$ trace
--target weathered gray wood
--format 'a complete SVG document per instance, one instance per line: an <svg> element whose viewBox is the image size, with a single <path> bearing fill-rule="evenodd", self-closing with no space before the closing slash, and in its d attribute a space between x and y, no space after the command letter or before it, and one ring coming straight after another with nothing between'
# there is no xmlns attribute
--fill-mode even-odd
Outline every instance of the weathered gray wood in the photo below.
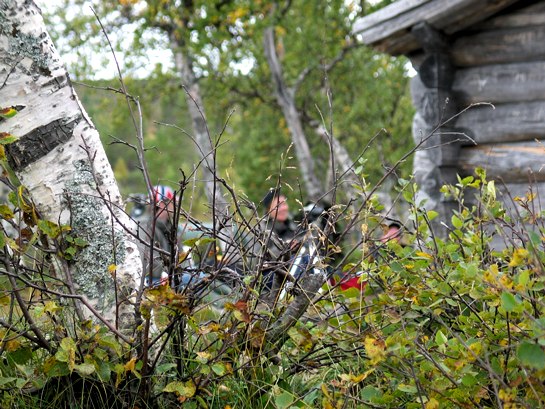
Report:
<svg viewBox="0 0 545 409"><path fill-rule="evenodd" d="M355 22L354 28L354 32L358 32L367 29L371 27L380 25L391 19L397 18L400 14L407 13L416 8L420 7L426 3L433 1L434 0L406 0L402 1L397 1L386 7L382 8L377 11L362 18Z"/></svg>
<svg viewBox="0 0 545 409"><path fill-rule="evenodd" d="M461 69L457 70L452 88L458 102L466 105L477 102L503 103L540 100L545 98L545 61L490 65Z"/></svg>
<svg viewBox="0 0 545 409"><path fill-rule="evenodd" d="M522 183L496 183L497 193L497 198L503 203L507 213L509 215L517 221L527 208L533 215L538 215L545 206L545 183L541 182L526 181ZM533 200L531 198L533 194Z"/></svg>
<svg viewBox="0 0 545 409"><path fill-rule="evenodd" d="M539 101L496 105L495 108L487 105L473 107L459 115L455 123L456 128L463 130L478 143L486 143L495 142L500 143L514 141L519 141L541 139L545 139L545 100Z"/></svg>
<svg viewBox="0 0 545 409"><path fill-rule="evenodd" d="M428 124L432 127L435 127L444 124L448 125L449 119L453 117L458 111L457 107L452 100L452 96L449 89L431 88L425 86L419 74L411 79L410 85L413 104L424 120Z"/></svg>
<svg viewBox="0 0 545 409"><path fill-rule="evenodd" d="M452 60L456 66L473 66L490 64L545 60L545 25L541 26L532 26L520 28L488 31L460 38L455 41L451 49L451 56Z"/></svg>
<svg viewBox="0 0 545 409"><path fill-rule="evenodd" d="M514 198L520 198L524 199L531 191L535 196L534 201L537 205L541 201L541 208L545 203L545 182L536 182L526 181L521 183L496 183L496 187L502 202L512 204L517 202Z"/></svg>
<svg viewBox="0 0 545 409"><path fill-rule="evenodd" d="M488 144L471 147L465 147L461 148L459 161L460 171L461 175L466 175L473 174L474 169L477 167L485 168L489 179L502 180L507 183L517 182L522 183L532 180L543 182L545 181L545 145L538 142L523 142L525 143L495 144Z"/></svg>
<svg viewBox="0 0 545 409"><path fill-rule="evenodd" d="M452 34L483 20L518 0L500 0L485 3L473 0L431 0L427 1L409 0L400 0L376 12L357 21L354 26L354 33L358 34L363 43L372 45L379 50L395 55L410 52L419 48L418 43L411 37L410 28L421 21L426 21L439 30Z"/></svg>
<svg viewBox="0 0 545 409"><path fill-rule="evenodd" d="M525 210L526 203L532 214L538 214L545 204L545 182L526 181L518 183L503 183L498 180L495 184L496 188L496 196L499 201L502 202L507 214L514 220L518 220ZM476 191L474 196L473 194L466 198L466 204L471 204L476 205L479 201L479 195ZM534 196L533 200L527 200L531 192Z"/></svg>
<svg viewBox="0 0 545 409"><path fill-rule="evenodd" d="M475 31L482 31L501 28L520 27L535 25L541 25L545 24L545 3L541 2L507 14L506 14L493 17L475 26Z"/></svg>

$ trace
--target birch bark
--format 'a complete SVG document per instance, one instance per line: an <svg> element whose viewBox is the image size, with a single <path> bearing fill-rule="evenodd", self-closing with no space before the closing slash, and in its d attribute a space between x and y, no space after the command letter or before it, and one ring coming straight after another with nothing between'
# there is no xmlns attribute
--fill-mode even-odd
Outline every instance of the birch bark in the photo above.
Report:
<svg viewBox="0 0 545 409"><path fill-rule="evenodd" d="M124 228L131 222L123 211L122 199L111 168L96 130L79 101L62 62L47 32L40 10L32 0L0 0L0 108L16 107L19 112L14 117L0 121L0 132L5 132L20 138L6 149L9 164L28 191L42 217L60 224L69 224L74 234L88 242L73 265L68 266L66 280L73 280L77 294L84 297L84 303L92 308L83 308L87 316L100 314L110 323L122 324L120 320L129 319L131 313L126 298L135 287L141 273L142 267L138 251ZM112 264L117 266L115 273L108 269Z"/></svg>
<svg viewBox="0 0 545 409"><path fill-rule="evenodd" d="M266 57L271 73L275 96L280 107L283 113L290 131L292 141L294 146L305 188L310 200L316 201L321 197L323 190L320 182L315 173L315 168L314 163L300 117L295 104L294 92L287 86L283 77L282 67L276 51L276 45L274 31L274 27L270 26L265 29L263 43Z"/></svg>
<svg viewBox="0 0 545 409"><path fill-rule="evenodd" d="M188 110L191 118L195 141L199 152L199 156L203 159L204 169L205 191L210 204L224 219L228 219L228 204L222 194L221 186L218 186L216 172L216 152L208 129L199 85L193 70L193 66L191 58L184 50L184 46L176 37L176 30L170 34L170 41L174 56L175 67L185 88Z"/></svg>

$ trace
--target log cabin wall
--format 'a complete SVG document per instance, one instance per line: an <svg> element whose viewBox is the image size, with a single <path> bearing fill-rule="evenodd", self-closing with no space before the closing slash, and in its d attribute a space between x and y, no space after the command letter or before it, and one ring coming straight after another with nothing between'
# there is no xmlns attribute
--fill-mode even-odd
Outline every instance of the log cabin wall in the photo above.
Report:
<svg viewBox="0 0 545 409"><path fill-rule="evenodd" d="M464 176L471 174L477 166L484 167L488 175L503 192L503 200L511 210L517 210L512 198L524 196L530 188L541 195L541 201L536 201L538 211L545 206L545 0L533 1L482 1L403 0L365 18L362 25L363 41L391 54L406 54L419 74L411 82L411 92L417 112L413 122L413 136L417 144L428 137L424 145L427 149L418 151L414 158L414 174L429 208L434 208L441 214L440 221L449 221L453 205L438 193L441 184L455 182L457 174ZM440 11L450 6L450 13ZM379 34L381 28L386 30L384 35Z"/></svg>
<svg viewBox="0 0 545 409"><path fill-rule="evenodd" d="M491 102L495 107L483 106L471 108L457 119L456 126L466 131L478 145L461 148L459 165L463 173L468 173L478 165L485 165L489 176L506 182L527 185L534 182L545 182L545 145L538 141L545 139L545 2L541 2L507 14L501 14L476 26L473 31L456 39L449 53L457 69L453 89L458 105L464 107L477 102Z"/></svg>

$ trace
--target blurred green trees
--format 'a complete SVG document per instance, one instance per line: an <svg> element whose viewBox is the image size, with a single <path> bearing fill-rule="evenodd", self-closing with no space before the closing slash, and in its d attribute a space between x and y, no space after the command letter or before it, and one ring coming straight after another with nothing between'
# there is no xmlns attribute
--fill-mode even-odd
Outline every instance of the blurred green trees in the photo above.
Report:
<svg viewBox="0 0 545 409"><path fill-rule="evenodd" d="M412 145L410 127L413 112L408 94L406 60L388 57L357 45L350 31L355 18L376 8L365 3L298 1L277 4L285 9L275 23L277 49L288 85L296 87L296 103L320 178L327 178L329 162L329 148L315 131L320 124L344 145L354 161L365 150L366 166L364 171L369 183L376 182ZM273 86L262 48L262 32L272 1L239 1L193 2L192 7L200 13L193 15L190 48L203 99L203 106L212 138L222 135L218 157L221 172L238 191L257 201L279 175L298 192L300 183L293 148L289 152L290 137L285 120L273 96ZM151 23L160 23L160 14L154 13L155 1L123 1L116 6L100 1L96 9L108 31L113 43L124 50L119 59L124 65L124 79L131 95L138 96L143 110L143 125L148 164L153 182L175 184L181 177L180 169L190 176L198 161L182 87L178 76L169 66L168 43ZM145 190L136 156L125 144L113 143L111 136L135 144L135 133L124 96L100 88L78 87L83 102L107 144L107 151L124 193ZM50 19L63 29L57 35L63 51L85 56L92 39L103 37L93 15L70 18L68 10L84 10L77 0L66 0L72 5ZM99 71L90 58L80 57L71 66L78 80L91 85L119 87L113 71L111 81L88 81ZM129 27L121 17L131 8L146 7L155 20L144 19ZM146 62L145 57L162 49L166 60ZM99 49L108 56L103 38L95 41L94 53ZM403 163L398 171L406 177L410 174L411 163ZM131 36L127 32L135 32L131 47L125 47ZM181 3L179 9L182 14L185 7Z"/></svg>

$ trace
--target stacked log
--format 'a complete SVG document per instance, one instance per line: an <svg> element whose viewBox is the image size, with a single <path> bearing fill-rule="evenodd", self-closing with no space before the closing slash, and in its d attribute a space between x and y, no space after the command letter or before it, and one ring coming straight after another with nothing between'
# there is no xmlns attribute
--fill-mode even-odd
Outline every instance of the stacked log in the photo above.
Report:
<svg viewBox="0 0 545 409"><path fill-rule="evenodd" d="M523 196L530 188L545 195L545 3L543 1L520 10L497 16L473 27L471 31L455 40L450 50L451 60L457 68L452 88L459 108L467 107L472 104L485 102L492 104L471 107L457 118L456 127L462 130L476 142L477 146L461 146L458 166L462 175L470 174L476 166L484 167L489 177L507 185L515 193L509 196Z"/></svg>

